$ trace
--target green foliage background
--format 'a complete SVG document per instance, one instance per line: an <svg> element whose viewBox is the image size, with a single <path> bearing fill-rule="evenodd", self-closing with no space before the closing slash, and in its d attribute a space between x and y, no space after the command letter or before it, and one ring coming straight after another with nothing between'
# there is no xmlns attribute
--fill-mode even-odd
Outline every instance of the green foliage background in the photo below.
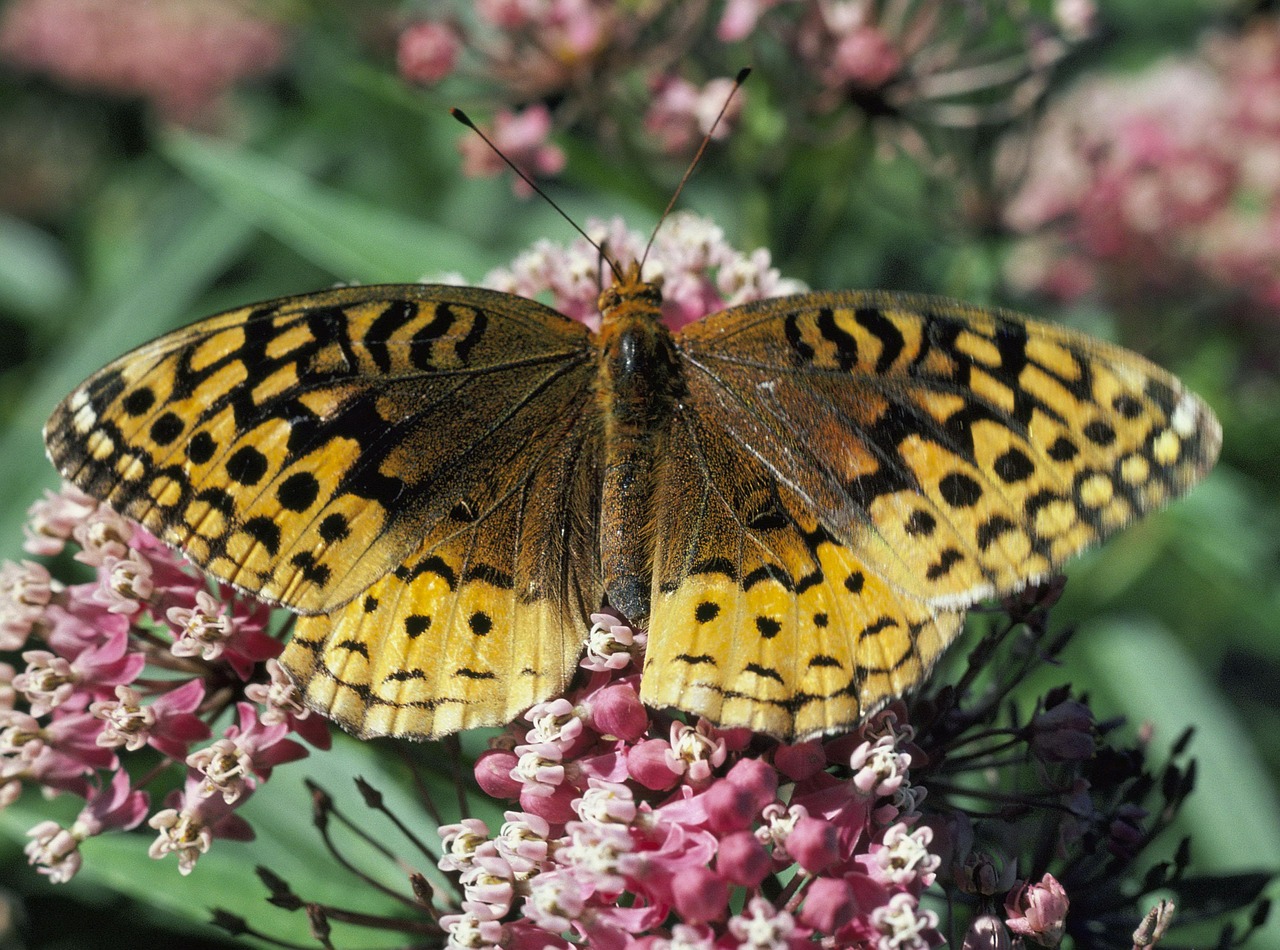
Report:
<svg viewBox="0 0 1280 950"><path fill-rule="evenodd" d="M569 239L569 229L543 202L514 199L507 181L463 179L455 142L466 133L445 111L458 104L482 117L490 105L477 90L415 91L398 81L392 61L353 39L352 20L379 5L316 2L296 9L294 47L279 77L236 93L234 128L208 136L162 126L141 107L10 72L0 74L0 128L37 116L63 123L83 136L88 170L69 207L27 220L0 209L0 556L19 557L23 511L56 478L42 451L39 428L56 402L85 375L133 345L197 317L251 301L349 282L410 281L452 270L476 280L537 238ZM1280 379L1210 313L1157 310L1119 317L1096 307L1053 310L1039 304L1038 315L1115 337L1156 357L1206 397L1223 420L1225 449L1218 469L1190 497L1073 564L1059 621L1083 628L1057 678L1088 687L1100 712L1152 725L1157 751L1194 724L1200 786L1185 817L1198 870L1280 869L1280 550ZM741 128L709 154L681 205L716 219L739 248L769 247L782 271L817 288L886 287L1027 308L1001 284L1000 267L1010 239L957 212L963 195L904 158L883 159L864 141L819 145L786 137L788 102L776 100L765 71L751 85ZM190 878L179 879L174 864L145 858L146 837L116 836L87 844L85 873L68 887L51 888L25 866L20 850L24 829L69 803L26 800L0 815L0 887L16 919L0 947L212 946L221 940L203 921L216 903L283 935L305 940L304 922L266 907L252 864L265 862L312 898L349 899L310 828L301 775L317 775L338 795L353 799L346 775L363 774L390 795L406 783L389 748L344 741L333 752L283 770L248 809L260 837L254 844L219 843ZM548 189L577 220L620 213L637 229L651 228L681 172L678 163L596 141L586 128L559 137L570 162ZM1080 74L1141 68L1167 53L1190 50L1204 27L1242 17L1246 9L1192 0L1103 3L1107 32L1060 71L1051 94ZM619 125L639 123L648 94L639 86L611 102ZM693 63L740 65L718 47L691 57ZM353 946L384 946L388 941L357 934ZM958 151L984 147L971 138L953 142ZM406 795L399 814L417 814Z"/></svg>

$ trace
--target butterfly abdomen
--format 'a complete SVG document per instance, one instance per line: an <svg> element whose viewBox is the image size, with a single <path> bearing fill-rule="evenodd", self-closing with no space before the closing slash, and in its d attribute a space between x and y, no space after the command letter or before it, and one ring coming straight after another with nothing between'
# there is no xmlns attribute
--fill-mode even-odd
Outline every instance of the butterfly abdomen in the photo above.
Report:
<svg viewBox="0 0 1280 950"><path fill-rule="evenodd" d="M643 526L651 524L652 497L660 451L658 443L673 412L682 381L671 335L660 322L660 296L655 286L640 282L637 275L601 295L602 326L598 339L597 395L604 424L604 446L600 550L605 592L611 606L637 625L648 618L652 571L652 540Z"/></svg>

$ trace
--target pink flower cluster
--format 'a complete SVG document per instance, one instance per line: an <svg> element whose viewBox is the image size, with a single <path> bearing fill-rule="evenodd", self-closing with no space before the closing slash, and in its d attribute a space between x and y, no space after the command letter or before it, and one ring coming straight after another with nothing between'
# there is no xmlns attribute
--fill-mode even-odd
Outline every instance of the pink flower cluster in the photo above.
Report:
<svg viewBox="0 0 1280 950"><path fill-rule="evenodd" d="M1088 80L1056 104L1043 121L1025 155L1010 156L1027 174L1005 211L1006 223L1026 237L1011 257L1007 272L1015 286L1069 300L1096 292L1121 301L1142 301L1154 293L1186 298L1189 288L1228 290L1237 303L1242 297L1259 313L1273 313L1280 304L1280 50L1280 17L1261 18L1242 34L1213 36L1193 58L1163 61L1139 75Z"/></svg>
<svg viewBox="0 0 1280 950"><path fill-rule="evenodd" d="M14 65L51 74L74 85L145 97L165 118L186 124L201 120L226 89L243 78L263 75L274 69L284 55L286 36L282 23L255 12L253 5L222 0L14 0L0 13L0 57Z"/></svg>
<svg viewBox="0 0 1280 950"><path fill-rule="evenodd" d="M830 112L853 102L873 117L897 115L934 102L1005 88L1003 115L991 116L1006 121L1010 109L1025 108L1038 92L1044 68L1060 59L1066 47L1087 37L1093 28L1093 0L1055 0L1052 23L1006 4L980 3L959 4L936 0L907 4L884 4L858 0L728 0L716 31L722 42L735 42L762 35L776 37L818 87L807 96L811 111ZM935 114L942 124L970 124L983 113L954 105ZM1003 32L1017 38L1009 48L993 49L989 40ZM1008 31L993 30L993 20L1008 19Z"/></svg>
<svg viewBox="0 0 1280 950"><path fill-rule="evenodd" d="M460 912L443 918L452 946L569 947L578 937L596 948L800 947L822 936L841 944L925 949L940 942L937 914L921 906L921 894L932 882L940 859L930 852L931 830L918 822L921 792L910 783L911 762L920 756L900 704L875 716L850 736L773 748L762 755L758 738L744 730L718 730L703 721L694 726L651 713L639 702L635 663L644 639L608 615L597 615L584 667L591 673L583 686L566 697L536 706L524 716L528 724L509 729L475 764L476 779L487 793L518 805L495 836L478 818L443 828L442 870L459 873L464 892Z"/></svg>
<svg viewBox="0 0 1280 950"><path fill-rule="evenodd" d="M745 98L744 90L734 93L734 81L727 78L713 79L700 86L678 75L660 75L650 81L652 98L643 120L645 130L664 154L676 156L691 154L709 134L714 139L723 139L728 136L740 117Z"/></svg>
<svg viewBox="0 0 1280 950"><path fill-rule="evenodd" d="M494 177L506 170L507 165L500 156L499 151L529 178L534 179L557 175L563 168L567 159L562 150L547 141L552 129L551 113L545 105L538 104L527 107L518 113L504 108L498 112L491 127L484 130L487 141L477 135L467 135L459 140L458 147L462 157L462 172L469 177ZM516 175L513 180L513 192L520 197L530 197L534 190L526 180Z"/></svg>
<svg viewBox="0 0 1280 950"><path fill-rule="evenodd" d="M723 230L708 219L689 212L677 212L666 219L658 230L644 267L644 278L662 281L664 323L672 330L722 309L751 301L804 291L802 283L782 276L772 264L768 250L761 248L745 254L726 242ZM481 282L487 287L533 298L550 293L554 307L564 314L598 330L600 318L596 304L601 289L614 281L597 248L581 238L565 246L544 239L516 258L511 267L494 270ZM649 237L628 229L620 217L607 222L588 220L585 230L615 261L624 264L641 259Z"/></svg>
<svg viewBox="0 0 1280 950"><path fill-rule="evenodd" d="M526 102L556 95L586 80L595 71L627 15L613 3L594 0L553 0L533 3L528 0L482 0L474 5L478 29L465 30L458 16L413 22L400 33L396 60L401 77L414 84L435 85L474 62L474 72L505 89L504 101ZM499 108L493 123L482 128L496 147L531 179L557 175L566 163L563 151L548 141L554 122L549 107L540 103L520 109ZM489 145L473 134L459 140L464 173L471 177L495 177L507 167ZM528 184L516 177L513 182L514 193L524 198L533 193Z"/></svg>
<svg viewBox="0 0 1280 950"><path fill-rule="evenodd" d="M518 102L545 99L575 88L605 67L609 58L624 53L648 21L640 9L610 0L477 0L468 16L449 11L446 4L436 11L436 18L416 21L401 32L397 59L402 78L425 85L438 82L462 68L461 57L465 50L468 68L474 63L474 72L507 88Z"/></svg>
<svg viewBox="0 0 1280 950"><path fill-rule="evenodd" d="M665 154L687 157L710 130L713 121L729 100L731 81L722 78L699 85L668 71L679 54L672 44L691 44L700 32L704 15L695 5L618 3L612 0L480 0L471 12L434 10L434 18L412 22L400 32L396 61L401 77L414 84L432 86L456 75L478 79L491 87L500 103L532 105L499 107L493 124L483 130L506 155L532 178L557 175L565 163L563 152L547 140L553 128L565 128L584 114L599 115L603 97L618 84L614 80L635 68L653 90L653 99L643 122L649 144ZM486 178L504 172L505 166L482 141L472 135L460 141L466 175ZM716 133L726 136L741 107L740 95ZM516 194L528 195L528 186L516 181ZM661 48L648 49L650 38L661 38ZM555 114L544 102L557 102Z"/></svg>
<svg viewBox="0 0 1280 950"><path fill-rule="evenodd" d="M265 631L270 609L222 587L215 593L188 564L142 529L70 486L31 507L25 550L41 557L58 554L69 541L79 546L75 559L93 569L93 581L64 585L35 561L0 565L0 651L21 654L22 670L0 662L0 804L11 804L27 785L83 797L87 804L69 829L45 820L30 831L28 860L55 881L68 880L80 868L79 844L88 837L141 824L151 810L147 791L133 786L121 758L150 750L149 782L171 767L185 770L186 782L148 822L159 833L149 852L154 858L177 852L181 872L187 874L215 837L247 839L253 832L235 812L277 765L306 756L306 749L288 735L295 732L322 749L330 743L326 724L306 711L274 659L282 645ZM234 705L237 722L224 725Z"/></svg>
<svg viewBox="0 0 1280 950"><path fill-rule="evenodd" d="M826 86L837 89L849 86L873 89L885 86L900 74L913 49L929 36L938 12L925 3L910 24L882 20L875 4L838 2L834 0L819 0L803 6L804 11L798 22L793 42L805 66L814 72ZM717 30L718 36L726 42L744 39L756 30L760 19L773 8L787 5L778 0L729 0Z"/></svg>

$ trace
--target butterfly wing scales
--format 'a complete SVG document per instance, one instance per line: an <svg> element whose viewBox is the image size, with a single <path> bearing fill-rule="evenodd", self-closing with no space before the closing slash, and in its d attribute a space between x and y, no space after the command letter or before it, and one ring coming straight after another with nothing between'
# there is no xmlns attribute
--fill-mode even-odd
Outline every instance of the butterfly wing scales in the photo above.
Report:
<svg viewBox="0 0 1280 950"><path fill-rule="evenodd" d="M583 327L530 300L470 288L409 286L349 288L271 302L223 314L161 338L108 365L66 398L45 429L51 459L69 480L141 523L220 579L302 613L299 644L284 657L303 683L337 667L309 697L361 732L374 733L393 720L419 736L448 731L423 704L458 669L479 675L459 722L498 721L512 703L565 686L582 639L583 604L598 605L595 503L582 503L598 475L590 338ZM487 677L498 655L533 636L543 638L523 669L526 686ZM437 661L422 651L428 642L453 660L423 679L387 680L391 663ZM439 617L436 635L411 642L409 616ZM469 621L484 612L493 624L481 649ZM361 644L380 650L375 667L353 667ZM319 659L302 644L323 644Z"/></svg>
<svg viewBox="0 0 1280 950"><path fill-rule="evenodd" d="M355 735L439 736L470 727L503 725L528 707L564 690L572 676L582 647L583 619L599 605L601 596L597 535L599 432L589 405L573 404L567 407L561 429L525 448L534 458L507 477L492 497L472 499L472 508L451 524L431 533L405 562L331 616L301 617L281 661L306 689L308 704L324 710Z"/></svg>
<svg viewBox="0 0 1280 950"><path fill-rule="evenodd" d="M1009 593L1055 570L1063 560L1198 482L1216 457L1221 433L1210 411L1166 372L1124 350L1015 315L919 297L849 293L808 295L735 308L687 327L678 337L688 391L672 429L672 458L687 448L699 465L665 464L656 493L658 517L649 668L664 672L645 681L646 700L699 712L727 725L749 725L784 736L809 735L850 724L920 680L957 631L965 608L981 598ZM690 642L665 637L667 629L693 631Z"/></svg>
<svg viewBox="0 0 1280 950"><path fill-rule="evenodd" d="M654 706L676 706L720 723L789 738L834 732L919 681L958 631L962 616L934 609L893 589L821 525L798 495L776 479L763 463L715 428L691 387L689 402L672 429L658 483L655 531L655 576L642 698Z"/></svg>

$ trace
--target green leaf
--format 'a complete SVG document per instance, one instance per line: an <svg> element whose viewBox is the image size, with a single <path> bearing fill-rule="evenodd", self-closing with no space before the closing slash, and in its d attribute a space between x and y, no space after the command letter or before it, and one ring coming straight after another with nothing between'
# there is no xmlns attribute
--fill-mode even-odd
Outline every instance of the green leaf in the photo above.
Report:
<svg viewBox="0 0 1280 950"><path fill-rule="evenodd" d="M1132 724L1153 723L1157 736L1172 741L1190 724L1197 730L1189 751L1198 762L1200 781L1182 808L1180 832L1191 833L1193 869L1199 872L1239 872L1247 868L1273 873L1280 867L1280 808L1261 760L1247 733L1204 672L1165 629L1153 622L1134 619L1090 624L1075 641L1083 648L1091 683L1105 694L1105 702L1094 707L1122 712ZM1265 928L1271 946L1280 946L1280 921ZM1156 749L1166 747L1157 740Z"/></svg>
<svg viewBox="0 0 1280 950"><path fill-rule="evenodd" d="M46 312L63 305L73 288L74 276L71 265L59 244L49 235L25 221L0 213L0 308L31 314Z"/></svg>
<svg viewBox="0 0 1280 950"><path fill-rule="evenodd" d="M173 133L163 141L165 155L228 207L233 208L290 247L343 280L375 283L415 281L424 275L458 269L460 261L486 258L482 250L469 246L456 232L402 215L322 185L280 161L189 134Z"/></svg>
<svg viewBox="0 0 1280 950"><path fill-rule="evenodd" d="M238 811L252 824L257 836L251 843L217 839L188 876L180 876L174 855L157 860L146 855L155 832L145 827L132 833L106 834L83 843L84 864L77 881L104 886L206 928L212 908L221 908L247 919L253 927L279 938L312 944L305 914L275 908L266 903L267 890L253 870L260 864L280 876L301 899L375 915L411 916L415 913L343 869L328 851L312 821L311 797L303 782L304 776L320 782L346 817L357 823L405 864L441 881L432 859L417 852L383 816L368 810L352 779L359 775L380 791L389 810L428 843L435 840L434 826L412 794L404 771L393 764L388 744L362 742L340 735L331 750L280 768ZM344 858L388 888L407 896L411 894L405 867L376 852L331 818L330 828ZM0 813L0 830L17 839L23 839L26 829L51 816L51 807L32 795ZM358 931L335 922L335 940L345 947ZM68 823L71 814L64 806L54 817ZM152 814L164 805L153 801Z"/></svg>

